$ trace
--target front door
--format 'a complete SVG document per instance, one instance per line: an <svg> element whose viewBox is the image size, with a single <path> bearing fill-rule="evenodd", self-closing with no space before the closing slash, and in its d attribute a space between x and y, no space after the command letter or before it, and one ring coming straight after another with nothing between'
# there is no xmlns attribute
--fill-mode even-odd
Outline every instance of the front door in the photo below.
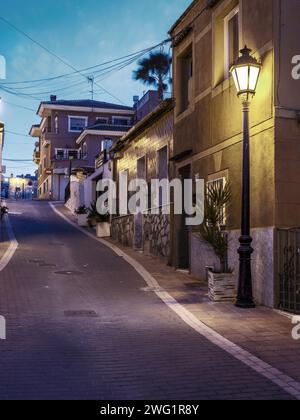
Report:
<svg viewBox="0 0 300 420"><path fill-rule="evenodd" d="M179 223L177 243L177 249L178 247L177 253L178 257L177 262L178 268L183 269L190 269L190 231L188 226L186 226L186 219L187 215L183 210L183 213L179 219ZM182 181L183 194L182 195L184 198L184 179L191 179L191 164L179 169L179 176ZM183 208L184 210L184 202L183 204Z"/></svg>

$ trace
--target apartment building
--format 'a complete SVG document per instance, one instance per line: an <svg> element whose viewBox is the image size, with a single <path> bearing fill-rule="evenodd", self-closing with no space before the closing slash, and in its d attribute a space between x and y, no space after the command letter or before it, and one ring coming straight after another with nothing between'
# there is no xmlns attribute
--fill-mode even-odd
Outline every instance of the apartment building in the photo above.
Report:
<svg viewBox="0 0 300 420"><path fill-rule="evenodd" d="M173 87L176 100L174 119L174 151L172 157L176 167L176 175L185 178L203 178L207 184L231 182L233 197L232 203L226 210L226 225L230 239L229 264L238 275L238 253L241 217L242 141L242 119L241 102L237 97L234 83L229 71L231 66L239 56L239 50L246 45L263 65L255 97L251 104L250 115L251 191L251 221L254 251L252 269L255 298L257 302L268 306L285 307L284 294L297 299L297 279L299 275L299 234L294 236L294 246L292 243L289 228L300 226L300 187L299 183L300 153L300 127L299 123L300 97L300 80L292 76L294 56L300 53L300 28L299 24L300 4L299 0L195 0L169 31L173 39ZM216 266L217 262L211 250L201 240L197 231L188 229L179 220L175 229L175 250L174 263L177 267L189 269L194 276L205 278L207 266ZM282 227L284 231L282 246L280 240Z"/></svg>
<svg viewBox="0 0 300 420"><path fill-rule="evenodd" d="M85 170L94 169L95 156L99 153L104 143L110 142L124 134L131 125L134 115L134 110L130 107L114 104L89 100L59 100L53 95L50 101L41 103L37 113L41 118L41 124L32 126L30 132L31 136L39 138L34 151L34 160L38 165L38 194L40 199L65 201L65 194L72 170L81 169Z"/></svg>
<svg viewBox="0 0 300 420"><path fill-rule="evenodd" d="M80 135L76 141L77 146L88 159L89 166L84 169L79 167L72 170L70 197L67 203L68 208L73 212L80 206L83 205L90 208L91 203L96 201L99 195L97 188L98 181L102 179L112 179L114 163L110 156L110 150L132 127L135 124L153 111L159 104L158 92L150 90L144 94L141 99L137 96L133 97L134 106L129 115L124 114L119 116L114 115L98 118L95 124L86 128Z"/></svg>

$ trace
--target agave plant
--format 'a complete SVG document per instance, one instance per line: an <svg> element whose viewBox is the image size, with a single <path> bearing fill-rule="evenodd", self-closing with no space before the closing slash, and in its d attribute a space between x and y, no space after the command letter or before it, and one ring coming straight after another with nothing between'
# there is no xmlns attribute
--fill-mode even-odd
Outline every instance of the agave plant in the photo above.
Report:
<svg viewBox="0 0 300 420"><path fill-rule="evenodd" d="M96 202L93 202L88 210L88 223L90 227L94 226L98 223L109 222L109 215L108 211L105 215L100 214L97 209L97 205Z"/></svg>
<svg viewBox="0 0 300 420"><path fill-rule="evenodd" d="M203 240L212 247L220 263L221 272L226 273L230 272L228 265L228 236L224 229L224 209L231 201L232 197L231 188L229 184L224 185L216 183L207 187L205 197L204 223L200 226L200 232Z"/></svg>
<svg viewBox="0 0 300 420"><path fill-rule="evenodd" d="M84 215L88 214L89 210L85 205L81 206L74 212L78 215Z"/></svg>
<svg viewBox="0 0 300 420"><path fill-rule="evenodd" d="M9 210L8 207L7 207L3 205L1 205L0 208L0 215L1 219L2 219L4 215L8 213Z"/></svg>

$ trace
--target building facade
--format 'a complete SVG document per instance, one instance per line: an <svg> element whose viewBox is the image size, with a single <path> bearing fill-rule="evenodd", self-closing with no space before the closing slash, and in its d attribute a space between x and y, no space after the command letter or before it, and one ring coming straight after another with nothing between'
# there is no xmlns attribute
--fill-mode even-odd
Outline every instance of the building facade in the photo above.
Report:
<svg viewBox="0 0 300 420"><path fill-rule="evenodd" d="M297 18L300 14L300 2L296 0L221 0L217 1L195 0L169 31L173 39L173 78L176 103L174 119L174 149L173 160L176 164L176 176L206 179L206 183L231 183L233 200L226 212L226 223L230 238L229 263L237 275L238 269L238 239L240 235L241 211L242 137L242 119L241 104L229 72L231 64L239 57L239 50L246 44L263 66L256 95L251 105L250 119L251 147L251 221L254 251L253 258L253 280L256 302L272 307L279 305L280 283L278 270L277 239L278 228L288 228L300 225L300 195L299 191L300 143L299 113L300 105L300 81L292 78L292 59L299 49L300 27ZM178 267L189 269L196 277L205 278L206 266L216 266L216 260L211 250L201 242L197 229L188 231L179 221L175 228L175 249L174 264Z"/></svg>
<svg viewBox="0 0 300 420"><path fill-rule="evenodd" d="M109 103L87 100L67 101L59 100L53 95L50 102L42 102L38 110L38 114L42 119L40 124L32 126L30 135L39 138L34 153L34 160L38 165L38 195L40 199L64 201L66 196L66 188L70 181L71 172L76 169L93 170L96 155L101 149L103 142L112 140L115 136L117 130L121 135L126 132L131 125L134 114L133 108ZM93 135L97 126L97 136Z"/></svg>
<svg viewBox="0 0 300 420"><path fill-rule="evenodd" d="M121 138L132 128L133 121L135 125L153 111L159 105L158 92L149 90L141 99L135 95L133 99L134 105L132 113L129 117L124 115L116 118L115 114L104 118L98 119L96 123L86 128L80 135L76 141L77 146L82 150L88 161L88 167L84 169L79 167L75 168L72 172L70 194L70 198L67 203L67 207L74 213L78 207L84 205L89 208L91 204L95 202L101 193L97 191L97 183L102 179L113 179L113 161L110 155L110 151L118 141Z"/></svg>
<svg viewBox="0 0 300 420"><path fill-rule="evenodd" d="M121 214L119 201L120 195L118 193L119 215L112 218L112 238L122 244L160 257L170 262L172 258L172 227L173 221L172 214L162 214L162 205L170 206L170 202L166 202L162 199L156 204L156 208L151 208L153 204L150 193L151 180L169 179L171 171L169 158L173 153L173 111L174 105L173 100L164 100L156 108L135 125L127 134L120 139L112 149L111 154L113 158L113 177L119 191L120 175L126 175L128 183L136 179L141 179L147 182L149 188L148 195L148 211L136 214ZM152 210L156 210L156 214L151 214Z"/></svg>

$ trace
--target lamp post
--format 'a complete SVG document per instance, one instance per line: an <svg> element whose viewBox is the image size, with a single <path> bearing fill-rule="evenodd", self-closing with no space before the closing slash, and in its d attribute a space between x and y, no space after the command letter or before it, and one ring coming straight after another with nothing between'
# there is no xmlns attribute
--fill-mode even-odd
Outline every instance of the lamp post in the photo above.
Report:
<svg viewBox="0 0 300 420"><path fill-rule="evenodd" d="M255 308L252 286L251 263L251 256L254 250L251 246L252 240L250 233L250 144L249 121L249 114L251 99L254 97L262 65L255 58L250 55L251 50L246 46L240 51L241 55L237 61L232 67L230 71L233 77L237 90L238 96L242 99L243 117L243 155L242 190L242 215L240 245L238 252L240 257L239 270L238 297L237 297L236 306L242 308Z"/></svg>

